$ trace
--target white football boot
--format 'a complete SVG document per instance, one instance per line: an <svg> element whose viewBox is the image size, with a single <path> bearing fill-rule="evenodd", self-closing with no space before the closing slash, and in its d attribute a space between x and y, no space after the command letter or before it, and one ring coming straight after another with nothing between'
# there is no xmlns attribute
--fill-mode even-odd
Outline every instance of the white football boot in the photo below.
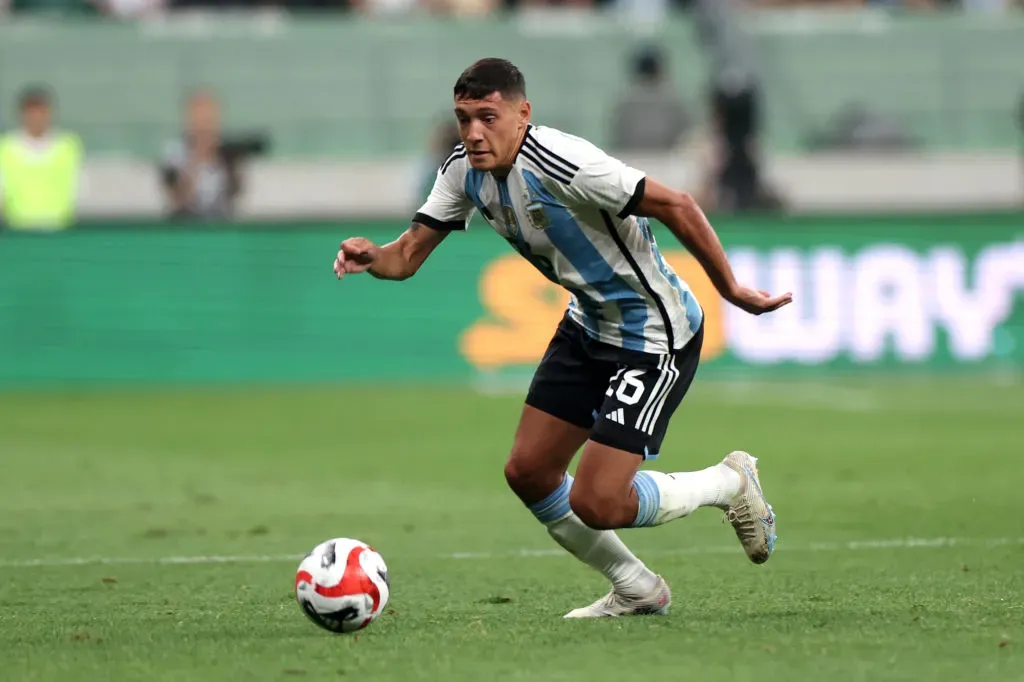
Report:
<svg viewBox="0 0 1024 682"><path fill-rule="evenodd" d="M626 597L618 594L613 590L604 597L588 606L576 609L566 614L563 618L594 618L636 615L667 615L671 602L671 593L669 587L662 577L658 575L658 580L654 589L649 595L639 598Z"/></svg>
<svg viewBox="0 0 1024 682"><path fill-rule="evenodd" d="M725 511L725 517L732 525L749 559L756 564L762 564L770 558L777 540L775 518L771 505L767 501L760 484L756 463L757 459L744 451L734 451L723 460L724 464L738 473L742 480L740 490Z"/></svg>

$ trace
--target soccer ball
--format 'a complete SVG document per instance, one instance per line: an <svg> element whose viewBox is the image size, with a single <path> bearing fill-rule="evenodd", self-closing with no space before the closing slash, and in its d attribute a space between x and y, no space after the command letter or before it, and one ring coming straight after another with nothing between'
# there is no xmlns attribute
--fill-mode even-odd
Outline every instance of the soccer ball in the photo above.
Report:
<svg viewBox="0 0 1024 682"><path fill-rule="evenodd" d="M380 616L389 600L390 588L388 569L382 557L364 542L348 538L335 538L322 543L313 549L298 566L295 584L296 599L306 615L316 624L334 633L348 633L365 628Z"/></svg>

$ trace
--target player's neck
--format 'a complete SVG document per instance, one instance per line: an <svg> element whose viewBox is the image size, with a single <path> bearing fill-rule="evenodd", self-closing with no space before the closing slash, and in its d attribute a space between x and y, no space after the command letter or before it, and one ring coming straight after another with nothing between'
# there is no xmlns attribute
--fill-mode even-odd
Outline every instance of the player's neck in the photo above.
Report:
<svg viewBox="0 0 1024 682"><path fill-rule="evenodd" d="M517 157L525 139L525 137L529 129L529 125L526 125L520 133L516 142L509 156L495 167L491 172L492 176L499 179L503 179L507 177L514 166Z"/></svg>

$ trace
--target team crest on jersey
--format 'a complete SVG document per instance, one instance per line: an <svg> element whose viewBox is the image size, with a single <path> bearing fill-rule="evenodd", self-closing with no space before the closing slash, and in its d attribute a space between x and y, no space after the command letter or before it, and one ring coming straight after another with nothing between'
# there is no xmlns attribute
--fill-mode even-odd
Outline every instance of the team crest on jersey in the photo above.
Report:
<svg viewBox="0 0 1024 682"><path fill-rule="evenodd" d="M531 225L535 228L541 230L547 229L550 225L550 220L545 210L542 203L538 201L534 201L527 205L526 209Z"/></svg>

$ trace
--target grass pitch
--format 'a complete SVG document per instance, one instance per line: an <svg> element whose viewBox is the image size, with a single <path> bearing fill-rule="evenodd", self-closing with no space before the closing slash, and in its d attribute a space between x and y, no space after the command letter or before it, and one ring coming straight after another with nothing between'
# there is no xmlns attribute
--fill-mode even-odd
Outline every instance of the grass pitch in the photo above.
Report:
<svg viewBox="0 0 1024 682"><path fill-rule="evenodd" d="M1020 495L1024 472L1024 386L956 380L738 384L698 380L670 428L662 458L649 467L672 471L705 467L738 447L759 456L763 482L778 515L780 542L768 565L751 566L721 514L707 510L659 528L623 531L623 537L674 589L671 617L566 622L560 615L605 593L603 578L563 554L505 487L501 470L521 404L521 396L482 396L466 389L433 387L312 389L294 388L9 394L0 399L0 678L14 682L45 680L346 680L541 681L650 679L807 680L1024 680L1024 532ZM394 590L388 613L358 636L327 634L305 619L291 592L299 557L317 543L337 535L369 541L388 561Z"/></svg>

